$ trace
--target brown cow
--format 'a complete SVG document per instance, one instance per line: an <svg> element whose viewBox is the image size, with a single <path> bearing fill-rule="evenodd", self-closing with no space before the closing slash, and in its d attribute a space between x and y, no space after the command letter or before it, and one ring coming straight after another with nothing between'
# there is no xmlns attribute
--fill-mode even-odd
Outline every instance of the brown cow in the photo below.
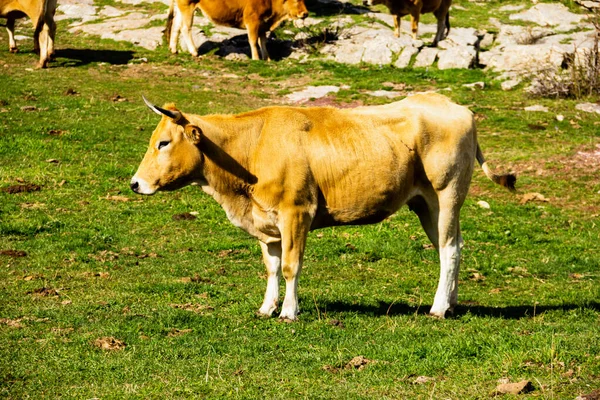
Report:
<svg viewBox="0 0 600 400"><path fill-rule="evenodd" d="M266 45L267 41L266 33L273 30L282 22L287 19L303 19L309 15L303 0L171 0L171 4L165 33L171 53L177 53L179 31L183 33L184 40L190 53L194 56L198 56L198 51L193 41L191 32L195 7L200 8L203 14L215 24L238 28L247 30L253 60L260 60L257 43L260 47L262 59L270 60Z"/></svg>
<svg viewBox="0 0 600 400"><path fill-rule="evenodd" d="M39 51L40 57L37 67L41 68L45 68L54 53L54 41L56 26L54 20L54 16L57 4L57 0L0 0L0 18L6 18L7 22L6 26L8 34L10 52L16 52L18 51L14 36L14 30L15 20L27 16L30 18L34 27L34 48L36 52Z"/></svg>
<svg viewBox="0 0 600 400"><path fill-rule="evenodd" d="M480 163L486 176L497 183L514 191L515 175L495 175L486 164L477 140L474 116L467 108L454 104L446 96L424 92L387 105L351 109L280 107L269 107L237 115L218 115L200 116L181 112L171 104L160 108L147 102L148 106L163 117L150 138L149 147L130 185L135 193L150 195L162 190L174 190L191 184L199 186L221 204L231 222L259 240L267 270L267 289L259 314L271 315L278 306L280 273L285 277L286 289L280 317L294 320L298 314L297 287L308 231L322 227L380 222L406 204L416 213L431 242L439 251L441 267L439 284L430 313L442 318L457 305L459 263L462 240L459 224L459 213L469 189L475 158Z"/></svg>
<svg viewBox="0 0 600 400"><path fill-rule="evenodd" d="M420 15L426 13L433 12L437 20L437 30L436 35L432 44L435 47L438 43L446 37L450 29L449 14L449 10L452 0L363 0L364 5L377 5L382 4L386 5L390 12L394 16L395 34L396 38L400 36L400 30L401 18L406 15L411 15L412 34L416 40Z"/></svg>

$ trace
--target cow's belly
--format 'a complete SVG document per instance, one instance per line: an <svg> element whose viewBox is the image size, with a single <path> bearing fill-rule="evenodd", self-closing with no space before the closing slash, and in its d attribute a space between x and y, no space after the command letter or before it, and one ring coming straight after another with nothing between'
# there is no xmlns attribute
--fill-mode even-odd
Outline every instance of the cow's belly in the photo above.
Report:
<svg viewBox="0 0 600 400"><path fill-rule="evenodd" d="M320 197L319 204L311 229L316 229L329 226L373 224L381 221L393 214L407 201L411 191L405 186L392 186L383 191L379 191L371 187L365 187L359 192L354 192L350 191L333 196L325 194Z"/></svg>

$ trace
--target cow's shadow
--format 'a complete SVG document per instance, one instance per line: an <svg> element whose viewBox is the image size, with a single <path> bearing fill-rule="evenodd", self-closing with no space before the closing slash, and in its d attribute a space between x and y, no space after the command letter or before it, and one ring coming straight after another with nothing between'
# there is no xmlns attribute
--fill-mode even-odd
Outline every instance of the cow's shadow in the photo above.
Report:
<svg viewBox="0 0 600 400"><path fill-rule="evenodd" d="M63 67L70 66L81 66L96 62L103 62L114 65L122 65L126 64L134 58L135 51L125 50L105 50L83 49L56 49L54 59L50 66L59 66Z"/></svg>
<svg viewBox="0 0 600 400"><path fill-rule="evenodd" d="M371 9L365 6L355 5L349 2L342 2L338 0L329 0L325 1L311 0L304 0L308 10L313 13L318 17L331 16L343 14L351 14L355 15L368 13L373 11Z"/></svg>
<svg viewBox="0 0 600 400"><path fill-rule="evenodd" d="M251 51L247 35L242 34L224 40L219 42L208 40L204 42L199 46L198 51L199 55L205 55L213 51L217 55L221 57L226 57L232 54L242 54L251 59ZM267 49L272 60L280 60L288 57L292 54L293 48L296 44L296 41L278 38L272 33L267 42Z"/></svg>
<svg viewBox="0 0 600 400"><path fill-rule="evenodd" d="M474 316L483 317L489 317L503 319L521 319L532 318L545 312L558 310L563 311L567 311L581 309L587 309L595 311L600 311L600 303L596 302L592 302L585 304L542 305L493 307L477 305L458 305L455 310L454 317L458 317L469 314ZM319 309L329 312L342 312L340 313L352 312L366 315L379 316L410 315L428 315L431 305L424 305L416 306L400 303L392 303L380 301L377 305L354 304L339 301L327 302L318 302ZM313 299L305 299L309 302Z"/></svg>

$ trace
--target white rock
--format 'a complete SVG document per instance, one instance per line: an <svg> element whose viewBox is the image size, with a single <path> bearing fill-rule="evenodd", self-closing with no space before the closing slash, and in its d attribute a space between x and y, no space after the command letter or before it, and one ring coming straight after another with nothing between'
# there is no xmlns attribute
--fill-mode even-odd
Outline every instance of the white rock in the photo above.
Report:
<svg viewBox="0 0 600 400"><path fill-rule="evenodd" d="M524 108L525 111L534 112L548 112L548 108L546 106L538 105L532 105L534 106L529 106Z"/></svg>
<svg viewBox="0 0 600 400"><path fill-rule="evenodd" d="M577 105L574 107L578 110L590 113L596 113L600 114L600 105L595 103L582 103Z"/></svg>
<svg viewBox="0 0 600 400"><path fill-rule="evenodd" d="M123 30L115 34L112 38L119 41L127 41L144 48L151 50L155 50L162 42L163 33L164 27L153 27L151 28L143 29Z"/></svg>
<svg viewBox="0 0 600 400"><path fill-rule="evenodd" d="M479 43L479 47L482 48L488 48L492 46L494 42L494 35L491 33L485 33L483 36L483 37Z"/></svg>
<svg viewBox="0 0 600 400"><path fill-rule="evenodd" d="M564 116L560 114L558 115L556 115L556 120L560 122L564 121Z"/></svg>
<svg viewBox="0 0 600 400"><path fill-rule="evenodd" d="M456 46L438 53L438 68L442 70L454 68L463 69L469 68L474 62L476 54L476 50L472 47L464 46Z"/></svg>
<svg viewBox="0 0 600 400"><path fill-rule="evenodd" d="M499 11L504 12L517 11L521 10L526 7L523 5L507 5L499 8Z"/></svg>
<svg viewBox="0 0 600 400"><path fill-rule="evenodd" d="M488 209L492 208L490 206L486 201L481 200L477 202L477 204L478 206L484 209Z"/></svg>
<svg viewBox="0 0 600 400"><path fill-rule="evenodd" d="M125 13L124 11L114 7L110 6L104 6L100 12L99 13L100 16L107 17L117 17L122 15Z"/></svg>
<svg viewBox="0 0 600 400"><path fill-rule="evenodd" d="M435 61L439 52L437 48L426 47L420 51L415 60L414 67L427 67L432 65Z"/></svg>
<svg viewBox="0 0 600 400"><path fill-rule="evenodd" d="M323 19L319 19L310 17L308 17L304 19L298 19L293 21L294 26L298 27L296 28L308 27L319 24L319 23L323 22Z"/></svg>
<svg viewBox="0 0 600 400"><path fill-rule="evenodd" d="M511 90L517 86L521 83L521 79L510 79L501 83L501 89L505 91L507 91Z"/></svg>
<svg viewBox="0 0 600 400"><path fill-rule="evenodd" d="M414 47L405 47L394 64L395 67L402 68L408 67L410 63L413 56L419 52L418 48Z"/></svg>
<svg viewBox="0 0 600 400"><path fill-rule="evenodd" d="M292 102L300 102L308 100L312 98L320 98L324 97L330 93L336 93L341 89L336 86L308 86L306 89L293 93L286 95L287 99Z"/></svg>
<svg viewBox="0 0 600 400"><path fill-rule="evenodd" d="M565 5L557 3L541 3L534 6L530 9L522 12L518 14L514 14L509 17L512 20L519 20L533 22L541 26L554 26L560 30L569 30L573 29L574 25L579 24L585 16L577 14L571 13Z"/></svg>
<svg viewBox="0 0 600 400"><path fill-rule="evenodd" d="M375 97L394 98L402 96L404 94L395 91L379 90L375 91L367 92L368 95Z"/></svg>
<svg viewBox="0 0 600 400"><path fill-rule="evenodd" d="M464 84L461 86L474 90L478 89L479 90L483 90L485 87L485 83L480 81L478 82L476 82L468 84Z"/></svg>

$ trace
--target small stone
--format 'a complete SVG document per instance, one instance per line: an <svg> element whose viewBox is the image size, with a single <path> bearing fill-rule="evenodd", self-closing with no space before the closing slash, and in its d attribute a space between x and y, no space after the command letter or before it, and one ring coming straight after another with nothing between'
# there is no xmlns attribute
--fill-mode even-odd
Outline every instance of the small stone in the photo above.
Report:
<svg viewBox="0 0 600 400"><path fill-rule="evenodd" d="M513 89L521 83L521 80L519 79L511 79L501 83L501 89L505 91L508 91Z"/></svg>
<svg viewBox="0 0 600 400"><path fill-rule="evenodd" d="M592 103L582 103L575 106L576 109L582 111L590 113L596 113L600 114L600 104Z"/></svg>
<svg viewBox="0 0 600 400"><path fill-rule="evenodd" d="M556 116L556 120L560 122L562 122L564 120L564 116L559 114L559 115Z"/></svg>
<svg viewBox="0 0 600 400"><path fill-rule="evenodd" d="M477 202L477 205L484 209L489 209L491 208L489 204L485 201L481 200Z"/></svg>
<svg viewBox="0 0 600 400"><path fill-rule="evenodd" d="M524 108L525 111L536 112L548 112L548 107L540 105L532 105L534 106L529 106Z"/></svg>
<svg viewBox="0 0 600 400"><path fill-rule="evenodd" d="M472 90L478 90L476 89L483 90L485 87L485 83L480 81L481 82L476 82L468 84L464 84L461 86L468 88L469 88Z"/></svg>

